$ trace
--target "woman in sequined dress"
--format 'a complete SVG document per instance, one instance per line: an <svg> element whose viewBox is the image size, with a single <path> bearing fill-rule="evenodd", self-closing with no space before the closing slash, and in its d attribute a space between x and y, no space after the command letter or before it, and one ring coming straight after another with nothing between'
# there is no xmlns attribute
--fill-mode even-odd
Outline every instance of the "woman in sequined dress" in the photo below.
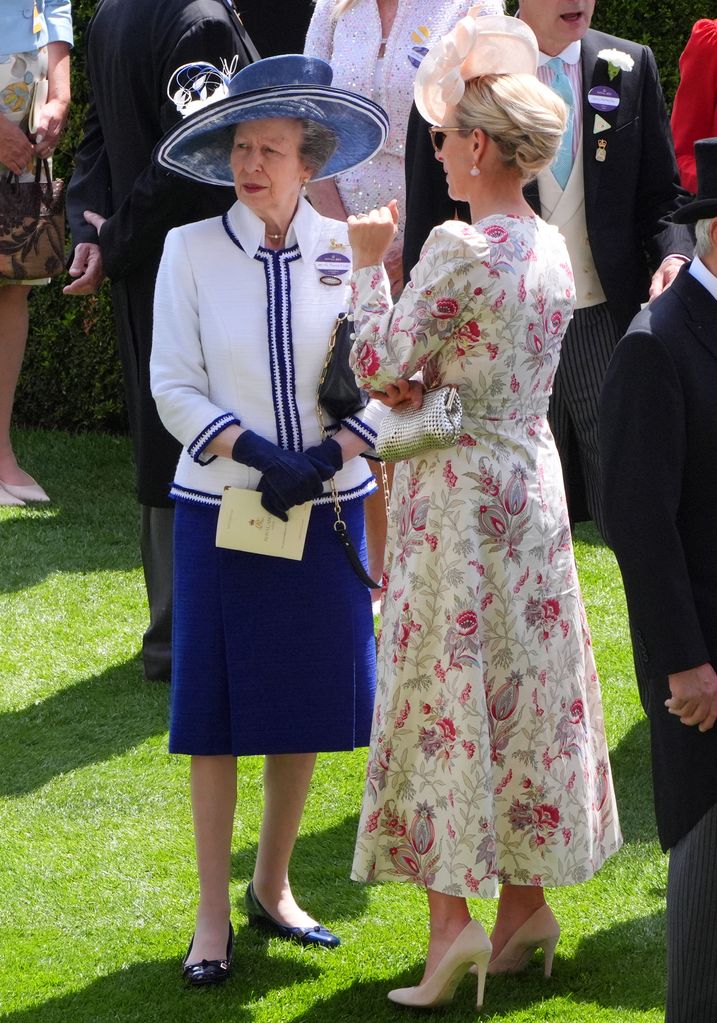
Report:
<svg viewBox="0 0 717 1023"><path fill-rule="evenodd" d="M388 111L391 127L389 137L383 150L370 161L330 180L312 185L309 190L310 199L319 212L335 219L346 220L348 215L368 212L395 196L399 206L399 225L404 223L404 151L407 123L413 99L413 85L416 71L432 42L443 35L473 7L481 8L481 14L503 13L503 0L317 0L305 43L305 53L328 61L334 69L334 85L368 96ZM402 246L403 230L402 225L386 257L386 267L394 295L402 290Z"/></svg>

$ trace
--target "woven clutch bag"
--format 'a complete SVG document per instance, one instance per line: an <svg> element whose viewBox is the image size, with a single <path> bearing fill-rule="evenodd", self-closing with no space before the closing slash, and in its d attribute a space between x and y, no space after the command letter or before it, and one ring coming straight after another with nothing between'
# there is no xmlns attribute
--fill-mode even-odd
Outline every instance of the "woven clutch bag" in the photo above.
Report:
<svg viewBox="0 0 717 1023"><path fill-rule="evenodd" d="M462 422L462 404L456 388L447 385L425 392L421 408L392 409L379 426L375 449L378 456L386 462L395 462L411 459L427 451L451 447L457 442Z"/></svg>

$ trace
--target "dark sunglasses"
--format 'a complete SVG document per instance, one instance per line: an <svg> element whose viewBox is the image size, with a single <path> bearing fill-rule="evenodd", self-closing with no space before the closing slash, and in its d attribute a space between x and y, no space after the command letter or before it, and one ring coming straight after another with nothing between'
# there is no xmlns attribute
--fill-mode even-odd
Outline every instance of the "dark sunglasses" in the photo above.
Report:
<svg viewBox="0 0 717 1023"><path fill-rule="evenodd" d="M446 133L452 131L463 131L464 129L457 127L448 127L432 126L428 129L435 152L439 152L441 151L446 138Z"/></svg>

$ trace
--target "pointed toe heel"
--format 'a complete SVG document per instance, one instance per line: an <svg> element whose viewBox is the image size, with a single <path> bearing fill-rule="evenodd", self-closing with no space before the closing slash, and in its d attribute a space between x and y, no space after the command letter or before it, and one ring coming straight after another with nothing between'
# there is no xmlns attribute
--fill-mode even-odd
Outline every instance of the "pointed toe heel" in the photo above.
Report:
<svg viewBox="0 0 717 1023"><path fill-rule="evenodd" d="M450 1003L461 980L472 967L478 978L476 1002L478 1008L482 1007L484 994L486 975L491 953L490 940L480 924L476 921L471 921L461 932L443 956L428 980L417 986L391 990L387 997L394 1003L416 1008L432 1008Z"/></svg>
<svg viewBox="0 0 717 1023"><path fill-rule="evenodd" d="M544 955L544 974L546 978L551 976L555 950L560 936L560 927L549 906L545 904L535 911L522 926L515 931L501 951L488 965L488 974L509 973L518 973L525 969L530 959L538 948L542 948Z"/></svg>

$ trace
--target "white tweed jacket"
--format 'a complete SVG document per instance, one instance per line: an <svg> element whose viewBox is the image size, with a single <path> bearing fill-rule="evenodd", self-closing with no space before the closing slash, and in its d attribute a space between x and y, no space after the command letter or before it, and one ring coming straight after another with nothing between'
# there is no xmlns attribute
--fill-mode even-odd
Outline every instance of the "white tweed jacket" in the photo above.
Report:
<svg viewBox="0 0 717 1023"><path fill-rule="evenodd" d="M176 499L218 505L224 485L255 489L261 474L252 468L204 452L211 439L230 424L239 423L287 449L302 450L320 442L321 434L316 411L316 393L336 314L348 308L347 281L350 274L350 252L345 224L321 216L302 198L282 251L263 248L264 223L239 201L223 216L176 228L168 233L156 284L150 384L163 424L183 445L171 493ZM377 488L364 458L349 459L335 479L344 501L361 497ZM343 423L366 441L367 451L372 449L378 424L387 411L378 402L370 402L366 409ZM329 253L345 273L332 275L324 257ZM328 483L318 503L331 501Z"/></svg>

